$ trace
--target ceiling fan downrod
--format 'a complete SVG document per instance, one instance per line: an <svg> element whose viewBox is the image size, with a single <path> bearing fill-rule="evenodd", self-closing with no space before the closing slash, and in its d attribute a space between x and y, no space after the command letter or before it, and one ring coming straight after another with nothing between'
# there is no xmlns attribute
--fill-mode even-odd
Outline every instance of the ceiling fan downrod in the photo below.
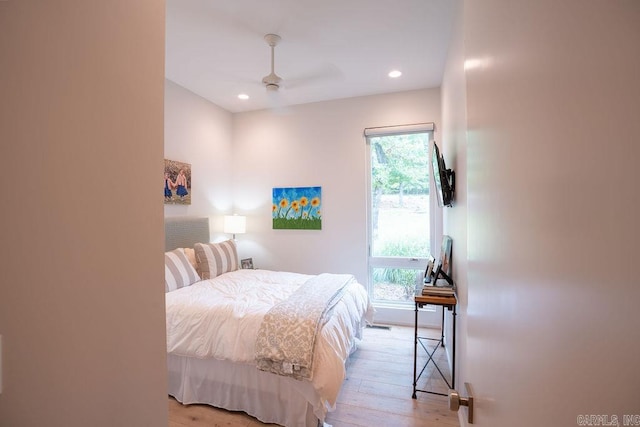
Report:
<svg viewBox="0 0 640 427"><path fill-rule="evenodd" d="M262 79L262 83L265 84L267 91L277 91L279 88L279 83L283 80L278 76L276 75L274 70L275 64L275 47L281 39L281 37L275 34L268 34L264 36L264 39L271 48L271 73Z"/></svg>

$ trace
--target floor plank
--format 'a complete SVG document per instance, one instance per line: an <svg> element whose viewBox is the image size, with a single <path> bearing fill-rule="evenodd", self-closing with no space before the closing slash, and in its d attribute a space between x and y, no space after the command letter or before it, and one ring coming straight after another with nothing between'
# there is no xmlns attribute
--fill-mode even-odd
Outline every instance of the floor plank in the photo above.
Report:
<svg viewBox="0 0 640 427"><path fill-rule="evenodd" d="M367 427L371 426L408 427L459 427L457 414L448 410L447 397L418 392L416 400L411 398L413 387L413 354L414 332L413 327L391 326L390 329L366 328L362 342L347 363L347 375L337 400L336 409L327 415L326 423L336 427ZM265 424L244 413L232 412L204 405L183 405L169 396L169 427L256 427L275 426L271 424ZM433 368L428 368L422 375L418 384L418 389L427 389L446 393L448 387ZM450 375L444 349L438 348L434 357L446 376ZM422 328L419 335L439 338L439 330ZM426 354L419 348L419 370L426 360Z"/></svg>

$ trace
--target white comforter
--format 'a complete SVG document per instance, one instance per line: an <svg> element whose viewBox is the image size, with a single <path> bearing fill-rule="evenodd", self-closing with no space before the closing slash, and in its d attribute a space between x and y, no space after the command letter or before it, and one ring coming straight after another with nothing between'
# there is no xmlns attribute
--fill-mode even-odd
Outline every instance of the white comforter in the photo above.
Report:
<svg viewBox="0 0 640 427"><path fill-rule="evenodd" d="M263 317L273 305L287 298L303 283L313 276L292 273L257 270L237 270L166 294L167 352L178 355L201 358L214 358L255 365L255 347L256 337ZM317 341L313 364L314 368L313 386L332 408L345 375L344 362L352 349L352 337L357 336L360 326L364 320L372 322L373 310L363 286L354 280L347 288L342 299L334 307L332 316L323 327Z"/></svg>

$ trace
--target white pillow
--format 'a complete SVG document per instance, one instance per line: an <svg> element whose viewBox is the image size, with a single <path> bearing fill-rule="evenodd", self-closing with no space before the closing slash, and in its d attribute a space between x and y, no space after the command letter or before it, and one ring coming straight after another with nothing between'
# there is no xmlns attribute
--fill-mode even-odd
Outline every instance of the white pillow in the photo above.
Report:
<svg viewBox="0 0 640 427"><path fill-rule="evenodd" d="M183 249L179 248L165 253L165 293L176 290L180 288L188 286L200 280L200 277L187 258Z"/></svg>
<svg viewBox="0 0 640 427"><path fill-rule="evenodd" d="M194 246L199 271L203 279L209 279L214 278L224 273L234 271L238 269L239 265L236 245L233 240L228 240L223 242L211 244L196 243Z"/></svg>

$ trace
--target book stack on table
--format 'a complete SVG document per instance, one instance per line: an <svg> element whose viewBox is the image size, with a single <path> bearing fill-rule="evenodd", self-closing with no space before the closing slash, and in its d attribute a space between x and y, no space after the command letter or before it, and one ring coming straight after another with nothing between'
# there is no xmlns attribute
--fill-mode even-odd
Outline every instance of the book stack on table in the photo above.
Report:
<svg viewBox="0 0 640 427"><path fill-rule="evenodd" d="M424 296L437 296L446 297L455 295L455 291L453 286L449 285L447 281L443 279L438 279L435 285L423 285L421 293Z"/></svg>

